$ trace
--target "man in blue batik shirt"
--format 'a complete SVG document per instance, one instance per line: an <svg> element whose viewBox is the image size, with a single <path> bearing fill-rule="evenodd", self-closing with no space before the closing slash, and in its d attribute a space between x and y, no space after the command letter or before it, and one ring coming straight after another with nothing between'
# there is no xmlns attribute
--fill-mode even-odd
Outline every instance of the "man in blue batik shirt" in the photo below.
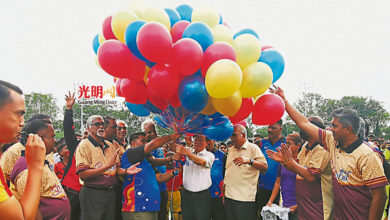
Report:
<svg viewBox="0 0 390 220"><path fill-rule="evenodd" d="M267 150L277 151L277 148L281 146L282 143L286 143L285 137L282 137L282 120L280 120L274 124L268 126L268 137L262 140L260 146L261 150L265 157L268 165L268 169L265 174L260 172L259 179L259 183L256 196L256 203L257 215L258 219L262 219L260 213L263 207L266 206L272 193L273 187L276 180L277 174L277 168L279 163L274 160L270 159L266 153ZM275 205L279 203L279 194L274 201Z"/></svg>
<svg viewBox="0 0 390 220"><path fill-rule="evenodd" d="M214 154L215 158L214 162L211 169L211 176L212 184L209 190L211 194L212 200L212 220L222 220L226 219L224 205L222 199L223 195L221 191L223 184L226 160L226 155L215 147L215 141L208 138L206 138L207 145L206 150Z"/></svg>

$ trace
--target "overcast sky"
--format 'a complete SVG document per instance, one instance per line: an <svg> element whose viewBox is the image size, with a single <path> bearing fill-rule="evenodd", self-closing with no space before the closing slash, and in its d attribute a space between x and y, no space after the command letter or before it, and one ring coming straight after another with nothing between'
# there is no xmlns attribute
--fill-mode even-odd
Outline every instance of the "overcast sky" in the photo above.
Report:
<svg viewBox="0 0 390 220"><path fill-rule="evenodd" d="M286 62L285 72L277 84L284 88L289 99L293 101L304 92L316 92L327 98L339 98L350 95L370 96L384 103L386 109L390 112L390 1L369 0L329 0L325 1L313 0L241 0L237 1L227 0L203 1L218 10L234 32L244 28L251 28L257 31L263 45L271 45L283 54ZM112 83L112 77L97 67L94 60L95 55L92 49L92 38L101 31L101 26L104 18L121 10L126 10L131 0L124 1L118 0L109 1L105 0L26 0L24 1L4 1L0 9L1 32L0 37L0 78L18 85L27 93L33 92L50 93L54 95L60 105L64 104L63 95L77 83L107 85ZM185 2L193 7L199 6L199 1L145 0L146 3L163 8L173 8Z"/></svg>

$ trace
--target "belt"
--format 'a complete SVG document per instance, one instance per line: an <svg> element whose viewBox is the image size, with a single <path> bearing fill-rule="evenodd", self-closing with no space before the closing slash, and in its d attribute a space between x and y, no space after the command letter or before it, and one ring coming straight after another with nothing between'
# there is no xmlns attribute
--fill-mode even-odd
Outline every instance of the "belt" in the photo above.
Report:
<svg viewBox="0 0 390 220"><path fill-rule="evenodd" d="M97 190L104 191L110 191L115 189L115 186L105 187L98 186L84 185L84 187L85 187Z"/></svg>
<svg viewBox="0 0 390 220"><path fill-rule="evenodd" d="M210 189L206 189L201 191L193 192L188 190L184 188L183 187L183 191L187 192L185 193L194 194L198 194L206 192L210 191L208 190Z"/></svg>
<svg viewBox="0 0 390 220"><path fill-rule="evenodd" d="M78 194L80 192L69 187L62 185L65 191L66 190L67 190L75 194Z"/></svg>

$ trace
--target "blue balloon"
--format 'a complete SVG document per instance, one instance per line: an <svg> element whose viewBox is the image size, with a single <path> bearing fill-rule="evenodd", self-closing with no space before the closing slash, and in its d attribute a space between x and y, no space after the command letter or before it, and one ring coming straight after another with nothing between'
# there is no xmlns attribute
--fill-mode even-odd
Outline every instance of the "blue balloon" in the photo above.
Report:
<svg viewBox="0 0 390 220"><path fill-rule="evenodd" d="M274 50L267 50L262 52L261 51L261 55L258 61L261 62L265 63L271 67L273 74L273 82L271 83L275 83L282 75L284 71L285 63L283 56L278 52Z"/></svg>
<svg viewBox="0 0 390 220"><path fill-rule="evenodd" d="M155 106L148 100L145 105L145 106L147 109L148 110L151 112L155 113L156 114L161 114L162 112L162 110L161 110Z"/></svg>
<svg viewBox="0 0 390 220"><path fill-rule="evenodd" d="M140 104L135 104L127 102L126 101L126 105L129 110L134 114L138 116L147 116L151 113L150 112L145 106L146 105Z"/></svg>
<svg viewBox="0 0 390 220"><path fill-rule="evenodd" d="M211 30L207 25L202 22L194 22L192 23L186 27L183 33L182 38L191 38L197 41L201 46L204 52L211 44L215 43L214 42L214 38Z"/></svg>
<svg viewBox="0 0 390 220"><path fill-rule="evenodd" d="M193 112L198 112L202 111L207 104L209 96L206 89L204 79L194 74L195 75L188 76L183 79L179 86L178 92L179 98L182 104L182 106L189 110Z"/></svg>
<svg viewBox="0 0 390 220"><path fill-rule="evenodd" d="M213 119L217 118L220 118L224 116L225 115L220 114L222 113L217 112L209 116L209 118L215 118Z"/></svg>
<svg viewBox="0 0 390 220"><path fill-rule="evenodd" d="M170 19L171 27L177 22L181 20L179 13L174 10L167 8L168 9L164 9L168 15Z"/></svg>
<svg viewBox="0 0 390 220"><path fill-rule="evenodd" d="M186 4L183 4L181 5L177 7L176 6L176 11L179 13L181 20L186 20L191 22L192 12L193 11L192 7Z"/></svg>
<svg viewBox="0 0 390 220"><path fill-rule="evenodd" d="M208 127L203 130L204 135L209 138L216 141L222 141L228 139L233 133L233 127L232 123L228 120L223 123L217 124L218 125L213 125Z"/></svg>
<svg viewBox="0 0 390 220"><path fill-rule="evenodd" d="M147 22L139 20L138 20L129 24L126 29L125 34L125 42L128 48L129 48L133 55L142 60L146 62L147 61L148 61L140 52L137 46L136 40L139 29Z"/></svg>
<svg viewBox="0 0 390 220"><path fill-rule="evenodd" d="M96 55L98 50L98 49L100 46L99 40L99 36L98 34L93 38L92 47L93 45L93 49L95 53Z"/></svg>
<svg viewBox="0 0 390 220"><path fill-rule="evenodd" d="M243 29L239 31L235 34L234 33L233 39L234 39L243 34L249 34L253 35L258 39L260 39L257 33L252 29L246 28L247 29Z"/></svg>
<svg viewBox="0 0 390 220"><path fill-rule="evenodd" d="M219 24L223 24L223 19L221 13L220 16Z"/></svg>
<svg viewBox="0 0 390 220"><path fill-rule="evenodd" d="M154 116L154 120L157 124L158 125L163 128L167 128L169 127L168 125L169 123L163 119L157 116Z"/></svg>

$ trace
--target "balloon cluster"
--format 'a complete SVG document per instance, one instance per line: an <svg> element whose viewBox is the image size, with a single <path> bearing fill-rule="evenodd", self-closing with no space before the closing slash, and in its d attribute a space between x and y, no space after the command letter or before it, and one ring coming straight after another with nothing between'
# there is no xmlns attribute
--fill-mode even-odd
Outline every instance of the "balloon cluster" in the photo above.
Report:
<svg viewBox="0 0 390 220"><path fill-rule="evenodd" d="M139 116L147 116L152 112L156 115L155 119L160 126L174 129L178 131L189 133L202 133L213 140L222 140L228 138L233 131L232 124L241 123L252 113L253 124L262 125L273 124L281 118L284 112L284 103L279 97L272 94L261 95L276 81L280 78L284 70L284 60L280 53L268 46L261 46L258 34L253 29L244 29L234 34L218 12L211 8L194 8L185 4L179 6L175 9L161 9L133 4L128 10L119 12L112 16L107 17L103 22L102 33L95 36L93 40L93 48L97 56L97 64L106 72L114 77L118 95L125 98L130 111Z"/></svg>

